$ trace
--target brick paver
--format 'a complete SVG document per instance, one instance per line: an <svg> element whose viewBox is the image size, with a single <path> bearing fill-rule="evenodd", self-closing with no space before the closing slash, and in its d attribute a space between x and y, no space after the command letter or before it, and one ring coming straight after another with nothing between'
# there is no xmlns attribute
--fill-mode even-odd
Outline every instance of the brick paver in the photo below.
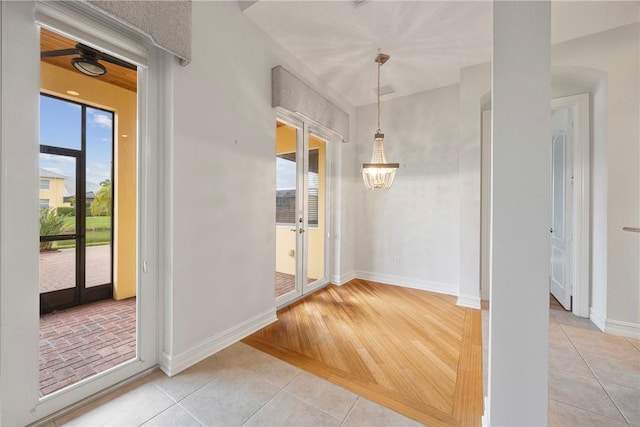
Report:
<svg viewBox="0 0 640 427"><path fill-rule="evenodd" d="M40 267L39 272L40 282L40 293L75 287L75 248L69 248L55 251L45 252L40 252ZM104 245L100 246L86 247L86 265L85 269L86 281L86 287L90 287L105 284L111 283L111 245Z"/></svg>
<svg viewBox="0 0 640 427"><path fill-rule="evenodd" d="M40 395L43 396L136 357L136 297L120 301L107 300L58 311L40 316Z"/></svg>
<svg viewBox="0 0 640 427"><path fill-rule="evenodd" d="M278 297L285 294L289 292L295 288L295 276L290 274L275 271L275 296ZM308 278L308 284L318 279L312 278Z"/></svg>

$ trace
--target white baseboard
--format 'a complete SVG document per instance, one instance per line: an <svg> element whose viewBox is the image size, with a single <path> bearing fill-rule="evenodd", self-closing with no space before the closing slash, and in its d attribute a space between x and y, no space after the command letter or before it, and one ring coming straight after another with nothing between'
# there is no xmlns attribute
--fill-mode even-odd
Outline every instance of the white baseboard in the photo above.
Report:
<svg viewBox="0 0 640 427"><path fill-rule="evenodd" d="M171 355L163 351L161 356L160 367L163 372L169 376L172 376L216 353L277 320L275 307L267 311L230 328L203 341L199 344L194 346L190 349L179 354Z"/></svg>
<svg viewBox="0 0 640 427"><path fill-rule="evenodd" d="M596 311L595 311L592 306L590 309L590 313L589 317L592 322L603 332L605 332L606 320L605 316L604 316L600 313Z"/></svg>
<svg viewBox="0 0 640 427"><path fill-rule="evenodd" d="M484 396L483 401L483 414L481 419L481 423L483 427L487 427L490 425L489 422L489 407L488 403L489 399L488 396Z"/></svg>
<svg viewBox="0 0 640 427"><path fill-rule="evenodd" d="M481 301L479 296L474 296L465 294L461 294L458 296L457 305L460 306L467 307L476 309L480 309L481 307Z"/></svg>
<svg viewBox="0 0 640 427"><path fill-rule="evenodd" d="M628 322L607 319L605 326L605 332L609 334L625 337L631 338L640 339L640 324Z"/></svg>
<svg viewBox="0 0 640 427"><path fill-rule="evenodd" d="M340 286L356 278L355 273L354 271L350 271L342 274L340 276L336 275L334 275L331 282L335 285Z"/></svg>
<svg viewBox="0 0 640 427"><path fill-rule="evenodd" d="M355 277L360 279L373 281L385 284L401 286L416 289L457 296L458 294L458 286L444 283L417 279L399 276L374 273L362 271L355 271Z"/></svg>

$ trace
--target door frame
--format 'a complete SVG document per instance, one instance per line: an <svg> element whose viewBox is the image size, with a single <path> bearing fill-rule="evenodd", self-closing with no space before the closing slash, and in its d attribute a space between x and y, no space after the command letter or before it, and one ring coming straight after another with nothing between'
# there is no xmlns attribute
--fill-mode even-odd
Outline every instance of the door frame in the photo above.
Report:
<svg viewBox="0 0 640 427"><path fill-rule="evenodd" d="M331 260L331 238L332 234L331 211L331 201L333 197L332 174L333 142L337 138L332 131L308 118L293 112L277 107L276 112L276 120L296 129L296 154L301 146L304 152L308 151L310 135L321 140L325 143L325 193L324 220L325 224L324 247L324 275L310 286L306 281L308 269L308 212L308 204L303 197L296 197L296 208L302 205L304 222L302 226L305 231L303 236L296 232L296 254L302 254L301 258L296 255L296 282L295 291L276 298L276 306L278 310L330 284ZM308 165L297 161L297 189L306 188L308 181ZM307 260L307 262L298 262L299 259Z"/></svg>
<svg viewBox="0 0 640 427"><path fill-rule="evenodd" d="M590 166L591 162L590 147L590 99L588 93L570 96L552 99L552 109L566 107L571 108L573 123L573 161L572 216L572 231L571 252L572 256L571 273L573 280L573 293L572 310L575 315L589 318L590 280L590 196L591 192L590 179Z"/></svg>
<svg viewBox="0 0 640 427"><path fill-rule="evenodd" d="M64 408L73 408L89 399L93 399L155 367L159 361L158 329L161 314L158 309L159 283L163 271L158 259L158 241L163 230L160 223L159 163L164 148L165 128L162 119L168 108L160 101L164 95L167 66L164 62L165 55L142 35L82 3L32 1L0 3L0 43L0 82L2 89L0 96L0 160L3 172L0 182L0 308L3 321L0 325L0 368L2 375L0 424L21 425L45 421ZM38 99L40 92L39 69L39 27L46 27L99 47L138 66L138 175L138 247L137 358L42 398L38 396L39 379L38 347L39 327L38 244L37 214L38 190Z"/></svg>
<svg viewBox="0 0 640 427"><path fill-rule="evenodd" d="M551 108L570 107L573 113L574 132L573 159L573 174L574 178L572 196L572 233L571 252L573 256L572 269L573 285L573 296L572 313L581 317L589 317L589 311L591 287L590 280L591 265L590 260L590 243L591 239L590 218L591 189L590 178L591 153L590 112L590 94L585 93L552 99ZM481 290L482 299L489 299L490 278L488 273L489 267L491 214L490 210L491 190L490 174L491 166L491 151L492 143L490 113L482 111L481 168Z"/></svg>

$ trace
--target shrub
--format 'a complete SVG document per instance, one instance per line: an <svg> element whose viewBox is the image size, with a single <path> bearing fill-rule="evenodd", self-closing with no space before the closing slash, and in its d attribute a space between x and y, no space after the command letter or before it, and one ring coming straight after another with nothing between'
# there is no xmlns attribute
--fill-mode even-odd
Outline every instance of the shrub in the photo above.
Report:
<svg viewBox="0 0 640 427"><path fill-rule="evenodd" d="M58 207L57 209L56 207L56 212L57 216L64 216L66 217L75 215L75 207Z"/></svg>
<svg viewBox="0 0 640 427"><path fill-rule="evenodd" d="M53 209L44 208L40 210L39 220L40 224L40 236L48 236L60 234L65 221L64 217L56 215L56 210ZM53 242L40 242L40 251L49 250L53 249Z"/></svg>

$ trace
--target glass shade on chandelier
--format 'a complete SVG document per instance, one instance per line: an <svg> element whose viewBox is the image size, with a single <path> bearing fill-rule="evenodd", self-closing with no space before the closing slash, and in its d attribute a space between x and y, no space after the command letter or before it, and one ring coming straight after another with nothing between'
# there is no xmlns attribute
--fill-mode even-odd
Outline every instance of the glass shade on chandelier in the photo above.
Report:
<svg viewBox="0 0 640 427"><path fill-rule="evenodd" d="M377 64L377 128L374 139L372 158L371 163L363 163L362 170L363 180L367 189L376 190L385 190L390 188L393 183L399 163L388 163L385 155L383 142L384 136L380 129L380 72L381 66L390 58L387 54L380 53L375 60Z"/></svg>
<svg viewBox="0 0 640 427"><path fill-rule="evenodd" d="M393 183L399 163L388 163L384 151L384 147L383 143L384 135L378 131L375 135L372 158L371 163L363 163L362 174L365 185L367 189L389 189Z"/></svg>

